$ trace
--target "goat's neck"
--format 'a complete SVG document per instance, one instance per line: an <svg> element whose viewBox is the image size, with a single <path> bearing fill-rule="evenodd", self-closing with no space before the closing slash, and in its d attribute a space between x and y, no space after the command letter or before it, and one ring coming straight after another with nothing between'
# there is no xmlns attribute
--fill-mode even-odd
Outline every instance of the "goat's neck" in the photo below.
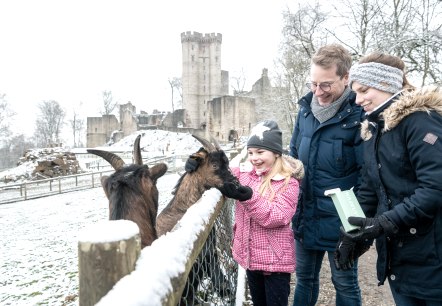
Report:
<svg viewBox="0 0 442 306"><path fill-rule="evenodd" d="M197 180L192 176L186 176L182 181L175 191L175 195L169 203L161 212L158 216L156 221L156 225L158 236L160 236L173 229L173 228L178 222L186 212L189 207L190 207L200 199L203 193L207 190L203 182Z"/></svg>

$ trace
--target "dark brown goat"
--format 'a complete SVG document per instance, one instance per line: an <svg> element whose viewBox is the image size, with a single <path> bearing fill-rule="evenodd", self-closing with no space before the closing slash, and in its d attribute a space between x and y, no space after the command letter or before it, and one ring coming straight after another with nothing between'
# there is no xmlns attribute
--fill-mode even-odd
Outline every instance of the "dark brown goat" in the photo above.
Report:
<svg viewBox="0 0 442 306"><path fill-rule="evenodd" d="M157 217L156 226L158 237L172 230L173 228L191 206L199 200L204 192L210 188L214 187L220 190L222 194L230 198L237 199L238 195L235 190L231 192L225 191L223 187L225 182L230 182L239 188L241 186L238 180L231 172L229 166L229 161L223 150L221 150L217 142L213 139L214 144L196 135L191 135L196 138L204 147L189 157L197 160L199 165L196 171L183 174L176 185L173 198Z"/></svg>
<svg viewBox="0 0 442 306"><path fill-rule="evenodd" d="M155 227L158 210L158 201L159 197L156 185L157 179L164 175L167 170L166 164L162 163L156 165L150 168L142 163L140 144L141 134L136 139L134 145L134 164L129 165L125 165L124 161L117 155L106 151L91 149L86 150L90 153L100 156L110 163L116 172L109 176L102 176L101 183L105 193L109 201L109 220L115 220L124 219L133 221L139 226L142 247L148 246L158 237Z"/></svg>

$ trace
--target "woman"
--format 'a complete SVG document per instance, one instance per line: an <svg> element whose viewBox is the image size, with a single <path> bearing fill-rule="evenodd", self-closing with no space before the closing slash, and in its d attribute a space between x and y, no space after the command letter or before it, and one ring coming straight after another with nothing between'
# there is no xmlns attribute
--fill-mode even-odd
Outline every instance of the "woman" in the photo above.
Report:
<svg viewBox="0 0 442 306"><path fill-rule="evenodd" d="M343 234L354 242L362 242L376 238L376 248L378 253L377 274L380 286L388 278L393 297L397 305L424 305L429 306L442 305L442 118L442 88L434 86L416 90L408 82L404 74L405 66L401 58L381 53L373 53L362 58L350 71L350 85L356 93L356 103L364 108L367 115L361 133L364 140L364 172L363 181L357 195L367 218L349 217L349 223L362 227L357 231Z"/></svg>

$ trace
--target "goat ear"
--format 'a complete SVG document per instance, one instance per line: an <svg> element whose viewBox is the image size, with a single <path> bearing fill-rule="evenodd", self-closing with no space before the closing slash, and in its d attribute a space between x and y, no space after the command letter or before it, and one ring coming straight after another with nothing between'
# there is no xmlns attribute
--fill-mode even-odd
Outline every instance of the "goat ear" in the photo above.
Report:
<svg viewBox="0 0 442 306"><path fill-rule="evenodd" d="M200 163L207 157L208 153L204 148L200 148L200 150L195 153L194 153L188 157L195 160L199 162L197 163Z"/></svg>
<svg viewBox="0 0 442 306"><path fill-rule="evenodd" d="M103 187L105 186L107 181L109 177L110 176L105 175L103 176L102 176L100 180L101 182L102 187Z"/></svg>
<svg viewBox="0 0 442 306"><path fill-rule="evenodd" d="M163 163L161 163L149 168L149 169L151 177L155 181L166 173L167 169L167 165Z"/></svg>
<svg viewBox="0 0 442 306"><path fill-rule="evenodd" d="M101 182L101 184L105 193L106 197L110 198L109 197L109 195L108 190L106 186L107 186L107 181L108 183L109 176L102 176L100 180Z"/></svg>

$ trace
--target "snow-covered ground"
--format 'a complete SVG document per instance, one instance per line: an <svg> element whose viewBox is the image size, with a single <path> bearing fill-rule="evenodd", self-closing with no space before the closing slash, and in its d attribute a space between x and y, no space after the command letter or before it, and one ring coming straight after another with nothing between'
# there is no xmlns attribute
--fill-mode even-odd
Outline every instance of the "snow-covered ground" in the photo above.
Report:
<svg viewBox="0 0 442 306"><path fill-rule="evenodd" d="M18 202L11 204L0 205L0 240L2 244L0 252L0 305L28 306L33 305L78 305L78 234L86 226L99 221L108 219L108 202L101 187L87 190L69 193L32 200ZM171 192L179 176L171 173L160 178L157 184L160 194L160 206L166 204L172 197Z"/></svg>
<svg viewBox="0 0 442 306"><path fill-rule="evenodd" d="M108 202L101 187L88 190L69 193L8 204L0 205L0 240L2 244L0 251L0 305L78 305L78 234L84 227L99 221L108 219ZM159 130L139 131L125 138L111 147L102 147L109 149L131 152L135 138L140 132L142 136L140 144L143 156L153 157L172 154L181 155L190 154L197 151L202 145L188 133L178 133ZM172 197L171 193L179 177L179 174L167 174L159 179L157 184L160 194L160 210ZM8 174L20 175L23 171L28 172L34 169L30 164L8 170ZM223 147L224 151L230 149L232 144ZM4 177L5 173L0 173L0 177Z"/></svg>

